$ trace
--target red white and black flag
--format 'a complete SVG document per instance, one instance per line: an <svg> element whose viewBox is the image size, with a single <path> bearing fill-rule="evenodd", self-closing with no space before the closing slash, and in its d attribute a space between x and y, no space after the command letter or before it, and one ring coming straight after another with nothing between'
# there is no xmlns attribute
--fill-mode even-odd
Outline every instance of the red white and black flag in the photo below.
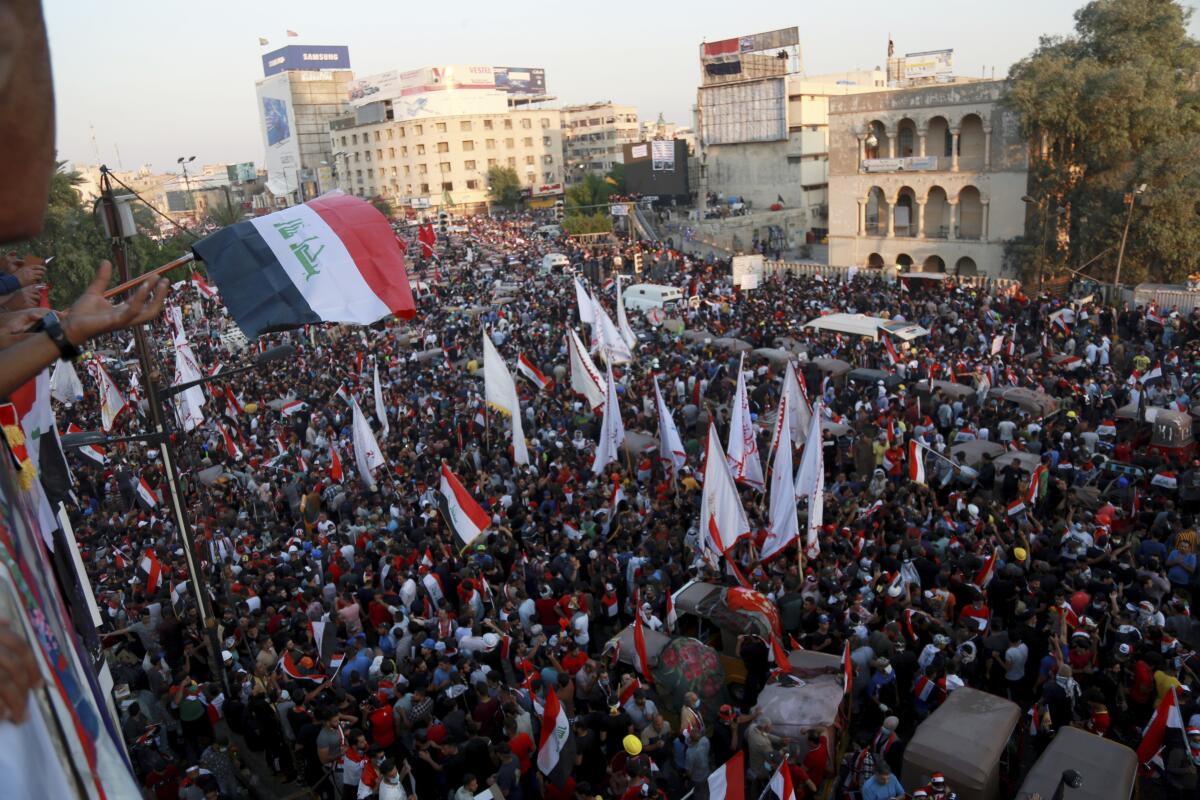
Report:
<svg viewBox="0 0 1200 800"><path fill-rule="evenodd" d="M545 704L543 709L537 756L537 766L550 782L558 786L565 784L575 768L575 744L566 710L561 706L553 687L547 687Z"/></svg>

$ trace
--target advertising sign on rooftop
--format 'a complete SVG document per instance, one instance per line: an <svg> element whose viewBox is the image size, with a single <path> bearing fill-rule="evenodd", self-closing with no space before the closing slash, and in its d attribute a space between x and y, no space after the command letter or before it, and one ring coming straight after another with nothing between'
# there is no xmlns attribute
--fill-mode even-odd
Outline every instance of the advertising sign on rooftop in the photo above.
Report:
<svg viewBox="0 0 1200 800"><path fill-rule="evenodd" d="M289 45L273 51L262 56L264 77L291 70L316 70L349 69L350 63L347 46L303 45Z"/></svg>
<svg viewBox="0 0 1200 800"><path fill-rule="evenodd" d="M538 96L546 94L545 72L544 68L510 67L493 67L494 76L496 89L512 94Z"/></svg>

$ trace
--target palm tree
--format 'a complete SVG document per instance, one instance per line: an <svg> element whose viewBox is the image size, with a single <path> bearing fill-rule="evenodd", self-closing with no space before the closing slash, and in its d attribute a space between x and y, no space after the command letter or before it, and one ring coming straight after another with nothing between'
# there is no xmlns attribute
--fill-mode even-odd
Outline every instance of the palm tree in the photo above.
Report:
<svg viewBox="0 0 1200 800"><path fill-rule="evenodd" d="M221 228L234 224L242 220L244 213L241 207L233 203L227 195L224 201L210 206L208 210L208 220L219 228Z"/></svg>
<svg viewBox="0 0 1200 800"><path fill-rule="evenodd" d="M57 161L55 172L52 178L48 201L48 205L53 208L63 208L78 207L81 202L81 195L77 187L85 182L81 174L74 170L67 170L67 161Z"/></svg>

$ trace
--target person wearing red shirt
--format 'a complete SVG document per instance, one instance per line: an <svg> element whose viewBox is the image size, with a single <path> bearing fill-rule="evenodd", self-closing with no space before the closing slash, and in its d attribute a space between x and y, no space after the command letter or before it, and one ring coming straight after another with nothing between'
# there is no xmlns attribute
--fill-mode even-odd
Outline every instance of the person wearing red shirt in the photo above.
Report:
<svg viewBox="0 0 1200 800"><path fill-rule="evenodd" d="M388 697L385 692L380 692L375 696L378 704L368 715L368 725L372 743L386 751L390 751L396 740L394 712L388 701Z"/></svg>
<svg viewBox="0 0 1200 800"><path fill-rule="evenodd" d="M803 761L803 765L809 777L815 785L820 786L824 780L829 761L829 749L827 739L817 731L811 730L807 736L809 749Z"/></svg>
<svg viewBox="0 0 1200 800"><path fill-rule="evenodd" d="M971 603L960 611L960 619L973 630L983 633L988 631L990 623L990 611L984 603L982 593L978 592L973 598Z"/></svg>
<svg viewBox="0 0 1200 800"><path fill-rule="evenodd" d="M535 601L535 610L539 622L547 632L547 635L558 629L558 602L553 598L551 589L548 585L541 588L542 596Z"/></svg>
<svg viewBox="0 0 1200 800"><path fill-rule="evenodd" d="M531 754L535 751L536 747L533 739L526 732L518 732L515 719L511 719L506 722L505 729L510 738L508 743L512 753L518 757L522 774L526 774L532 767Z"/></svg>

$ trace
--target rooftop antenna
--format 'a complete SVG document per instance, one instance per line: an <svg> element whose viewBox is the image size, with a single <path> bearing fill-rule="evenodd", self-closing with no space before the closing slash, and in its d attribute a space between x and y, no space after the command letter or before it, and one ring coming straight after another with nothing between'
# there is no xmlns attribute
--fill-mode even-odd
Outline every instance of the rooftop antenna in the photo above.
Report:
<svg viewBox="0 0 1200 800"><path fill-rule="evenodd" d="M99 151L94 126L90 122L89 125L90 136L93 148L96 164L101 164L102 160Z"/></svg>
<svg viewBox="0 0 1200 800"><path fill-rule="evenodd" d="M119 148L119 144L114 143L114 147L116 155L116 159L118 164L118 168L123 171L123 165L121 157Z"/></svg>

